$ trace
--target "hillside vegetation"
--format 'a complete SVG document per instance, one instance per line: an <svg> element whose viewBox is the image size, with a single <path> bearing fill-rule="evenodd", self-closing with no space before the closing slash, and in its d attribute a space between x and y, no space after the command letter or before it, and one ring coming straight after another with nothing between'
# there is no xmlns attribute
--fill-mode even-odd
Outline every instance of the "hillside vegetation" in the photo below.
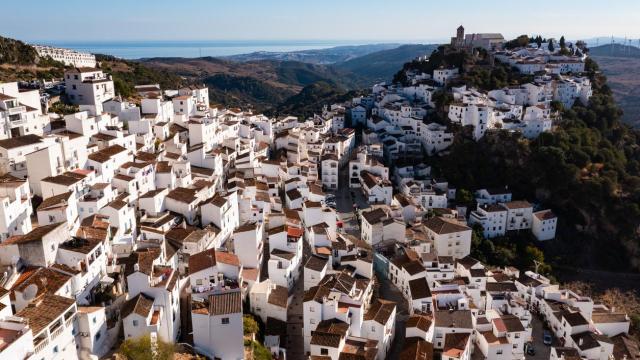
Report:
<svg viewBox="0 0 640 360"><path fill-rule="evenodd" d="M339 70L352 73L367 82L364 86L369 86L376 82L386 81L390 81L394 73L405 63L410 60L420 56L427 56L434 51L437 47L436 45L404 45L397 48L375 52L367 55L343 62L335 64L334 67Z"/></svg>
<svg viewBox="0 0 640 360"><path fill-rule="evenodd" d="M265 111L269 113L280 113L286 110L296 115L308 114L314 109L321 109L322 105L331 103L335 99L348 99L347 95L350 91L368 88L374 83L380 81L389 81L401 65L417 57L427 55L436 47L432 45L405 45L373 52L368 52L364 55L330 64L319 65L318 61L308 60L309 62L282 60L296 57L281 56L277 60L265 55L265 59L261 59L261 53L225 58L204 57L200 58L154 58L141 60L143 64L152 68L169 71L178 74L190 81L205 82L210 88L210 96L212 101L230 106L245 106L251 103L256 111ZM308 55L307 59L313 59L313 51L293 52L297 56ZM347 50L340 48L340 56L345 57ZM325 49L316 51L323 54L334 50ZM357 47L357 54L367 47ZM228 59L238 59L244 61L232 61ZM331 89L326 84L332 84Z"/></svg>
<svg viewBox="0 0 640 360"><path fill-rule="evenodd" d="M3 37L0 36L0 82L5 82L23 80L46 79L59 78L63 75L64 64L54 61L49 57L41 58L33 47L21 41Z"/></svg>
<svg viewBox="0 0 640 360"><path fill-rule="evenodd" d="M187 84L187 82L179 76L169 71L161 69L155 69L138 62L125 60L106 55L97 55L96 58L100 63L100 67L106 72L112 75L116 92L127 99L136 95L134 86L142 84L160 84L161 88L166 89L175 89Z"/></svg>
<svg viewBox="0 0 640 360"><path fill-rule="evenodd" d="M431 159L435 175L444 177L460 191L507 185L516 198L525 198L550 208L559 215L557 239L545 245L546 255L551 262L563 265L623 271L640 270L640 240L638 231L640 224L640 133L629 128L620 121L622 113L616 104L605 77L600 71L596 62L588 58L586 68L593 83L594 94L588 106L577 104L571 109L563 109L561 121L552 133L544 133L536 140L527 140L517 133L491 132L477 142L461 134L457 136L447 155ZM473 85L490 84L509 85L527 81L526 77L521 77L513 70L507 67L488 69L481 64L478 69L474 68L475 59L459 53L445 53L443 48L432 55L433 64L424 66L432 67L438 63L449 66L462 66L468 69L461 77ZM419 66L415 63L404 66L408 68ZM442 112L444 106L437 110Z"/></svg>

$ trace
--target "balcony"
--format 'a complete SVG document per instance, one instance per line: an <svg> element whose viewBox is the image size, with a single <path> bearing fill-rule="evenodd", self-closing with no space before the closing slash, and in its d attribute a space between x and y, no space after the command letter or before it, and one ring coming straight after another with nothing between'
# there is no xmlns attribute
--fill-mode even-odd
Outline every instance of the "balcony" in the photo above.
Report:
<svg viewBox="0 0 640 360"><path fill-rule="evenodd" d="M49 342L48 338L41 338L39 342L35 342L34 340L34 353L36 354L40 352L47 346Z"/></svg>
<svg viewBox="0 0 640 360"><path fill-rule="evenodd" d="M20 114L26 112L26 107L24 106L17 106L15 107L9 108L8 112L10 116L13 115Z"/></svg>
<svg viewBox="0 0 640 360"><path fill-rule="evenodd" d="M62 325L60 325L51 332L51 336L50 336L52 340L56 338L63 332L64 328Z"/></svg>

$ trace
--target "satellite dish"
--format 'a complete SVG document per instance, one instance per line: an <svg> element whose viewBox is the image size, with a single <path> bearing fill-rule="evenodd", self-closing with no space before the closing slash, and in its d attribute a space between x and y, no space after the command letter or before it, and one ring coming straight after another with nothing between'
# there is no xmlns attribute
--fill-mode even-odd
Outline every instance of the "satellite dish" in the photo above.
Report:
<svg viewBox="0 0 640 360"><path fill-rule="evenodd" d="M29 284L25 289L23 293L23 298L27 301L29 301L35 298L37 294L38 290L38 286L35 284Z"/></svg>

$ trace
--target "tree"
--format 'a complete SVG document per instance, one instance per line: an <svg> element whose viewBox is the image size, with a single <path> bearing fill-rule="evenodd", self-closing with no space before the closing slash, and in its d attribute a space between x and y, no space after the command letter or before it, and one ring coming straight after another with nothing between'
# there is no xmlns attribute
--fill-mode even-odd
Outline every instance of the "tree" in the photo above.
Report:
<svg viewBox="0 0 640 360"><path fill-rule="evenodd" d="M554 49L553 41L550 39L549 38L548 49L550 52L554 52L555 48Z"/></svg>
<svg viewBox="0 0 640 360"><path fill-rule="evenodd" d="M566 45L564 36L561 36L559 43L561 49L565 49L566 47Z"/></svg>
<svg viewBox="0 0 640 360"><path fill-rule="evenodd" d="M541 48L543 41L542 37L539 34L536 38L536 43L538 48Z"/></svg>
<svg viewBox="0 0 640 360"><path fill-rule="evenodd" d="M464 189L459 189L456 193L456 202L461 205L470 206L471 206L474 200L474 197L470 190Z"/></svg>
<svg viewBox="0 0 640 360"><path fill-rule="evenodd" d="M149 335L145 335L137 338L127 339L121 344L118 353L129 360L172 360L175 352L175 348L173 344L164 342L158 339L155 347L153 346Z"/></svg>
<svg viewBox="0 0 640 360"><path fill-rule="evenodd" d="M250 315L244 315L243 318L243 323L244 335L253 338L255 334L259 332L259 326L256 320Z"/></svg>

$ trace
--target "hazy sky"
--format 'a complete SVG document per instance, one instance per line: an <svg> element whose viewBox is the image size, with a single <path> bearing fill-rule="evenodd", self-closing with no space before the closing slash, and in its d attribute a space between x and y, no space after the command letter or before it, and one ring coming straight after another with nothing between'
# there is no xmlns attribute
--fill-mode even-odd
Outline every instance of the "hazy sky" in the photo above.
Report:
<svg viewBox="0 0 640 360"><path fill-rule="evenodd" d="M319 0L113 0L105 2L88 0L22 0L17 1L4 1L0 7L0 35L28 41L43 40L68 41L89 40L333 40L400 41L423 41L448 39L459 24L463 24L468 32L501 32L508 38L524 33L558 37L563 34L569 39L616 35L621 37L640 38L640 0L564 0L508 1L486 0Z"/></svg>

